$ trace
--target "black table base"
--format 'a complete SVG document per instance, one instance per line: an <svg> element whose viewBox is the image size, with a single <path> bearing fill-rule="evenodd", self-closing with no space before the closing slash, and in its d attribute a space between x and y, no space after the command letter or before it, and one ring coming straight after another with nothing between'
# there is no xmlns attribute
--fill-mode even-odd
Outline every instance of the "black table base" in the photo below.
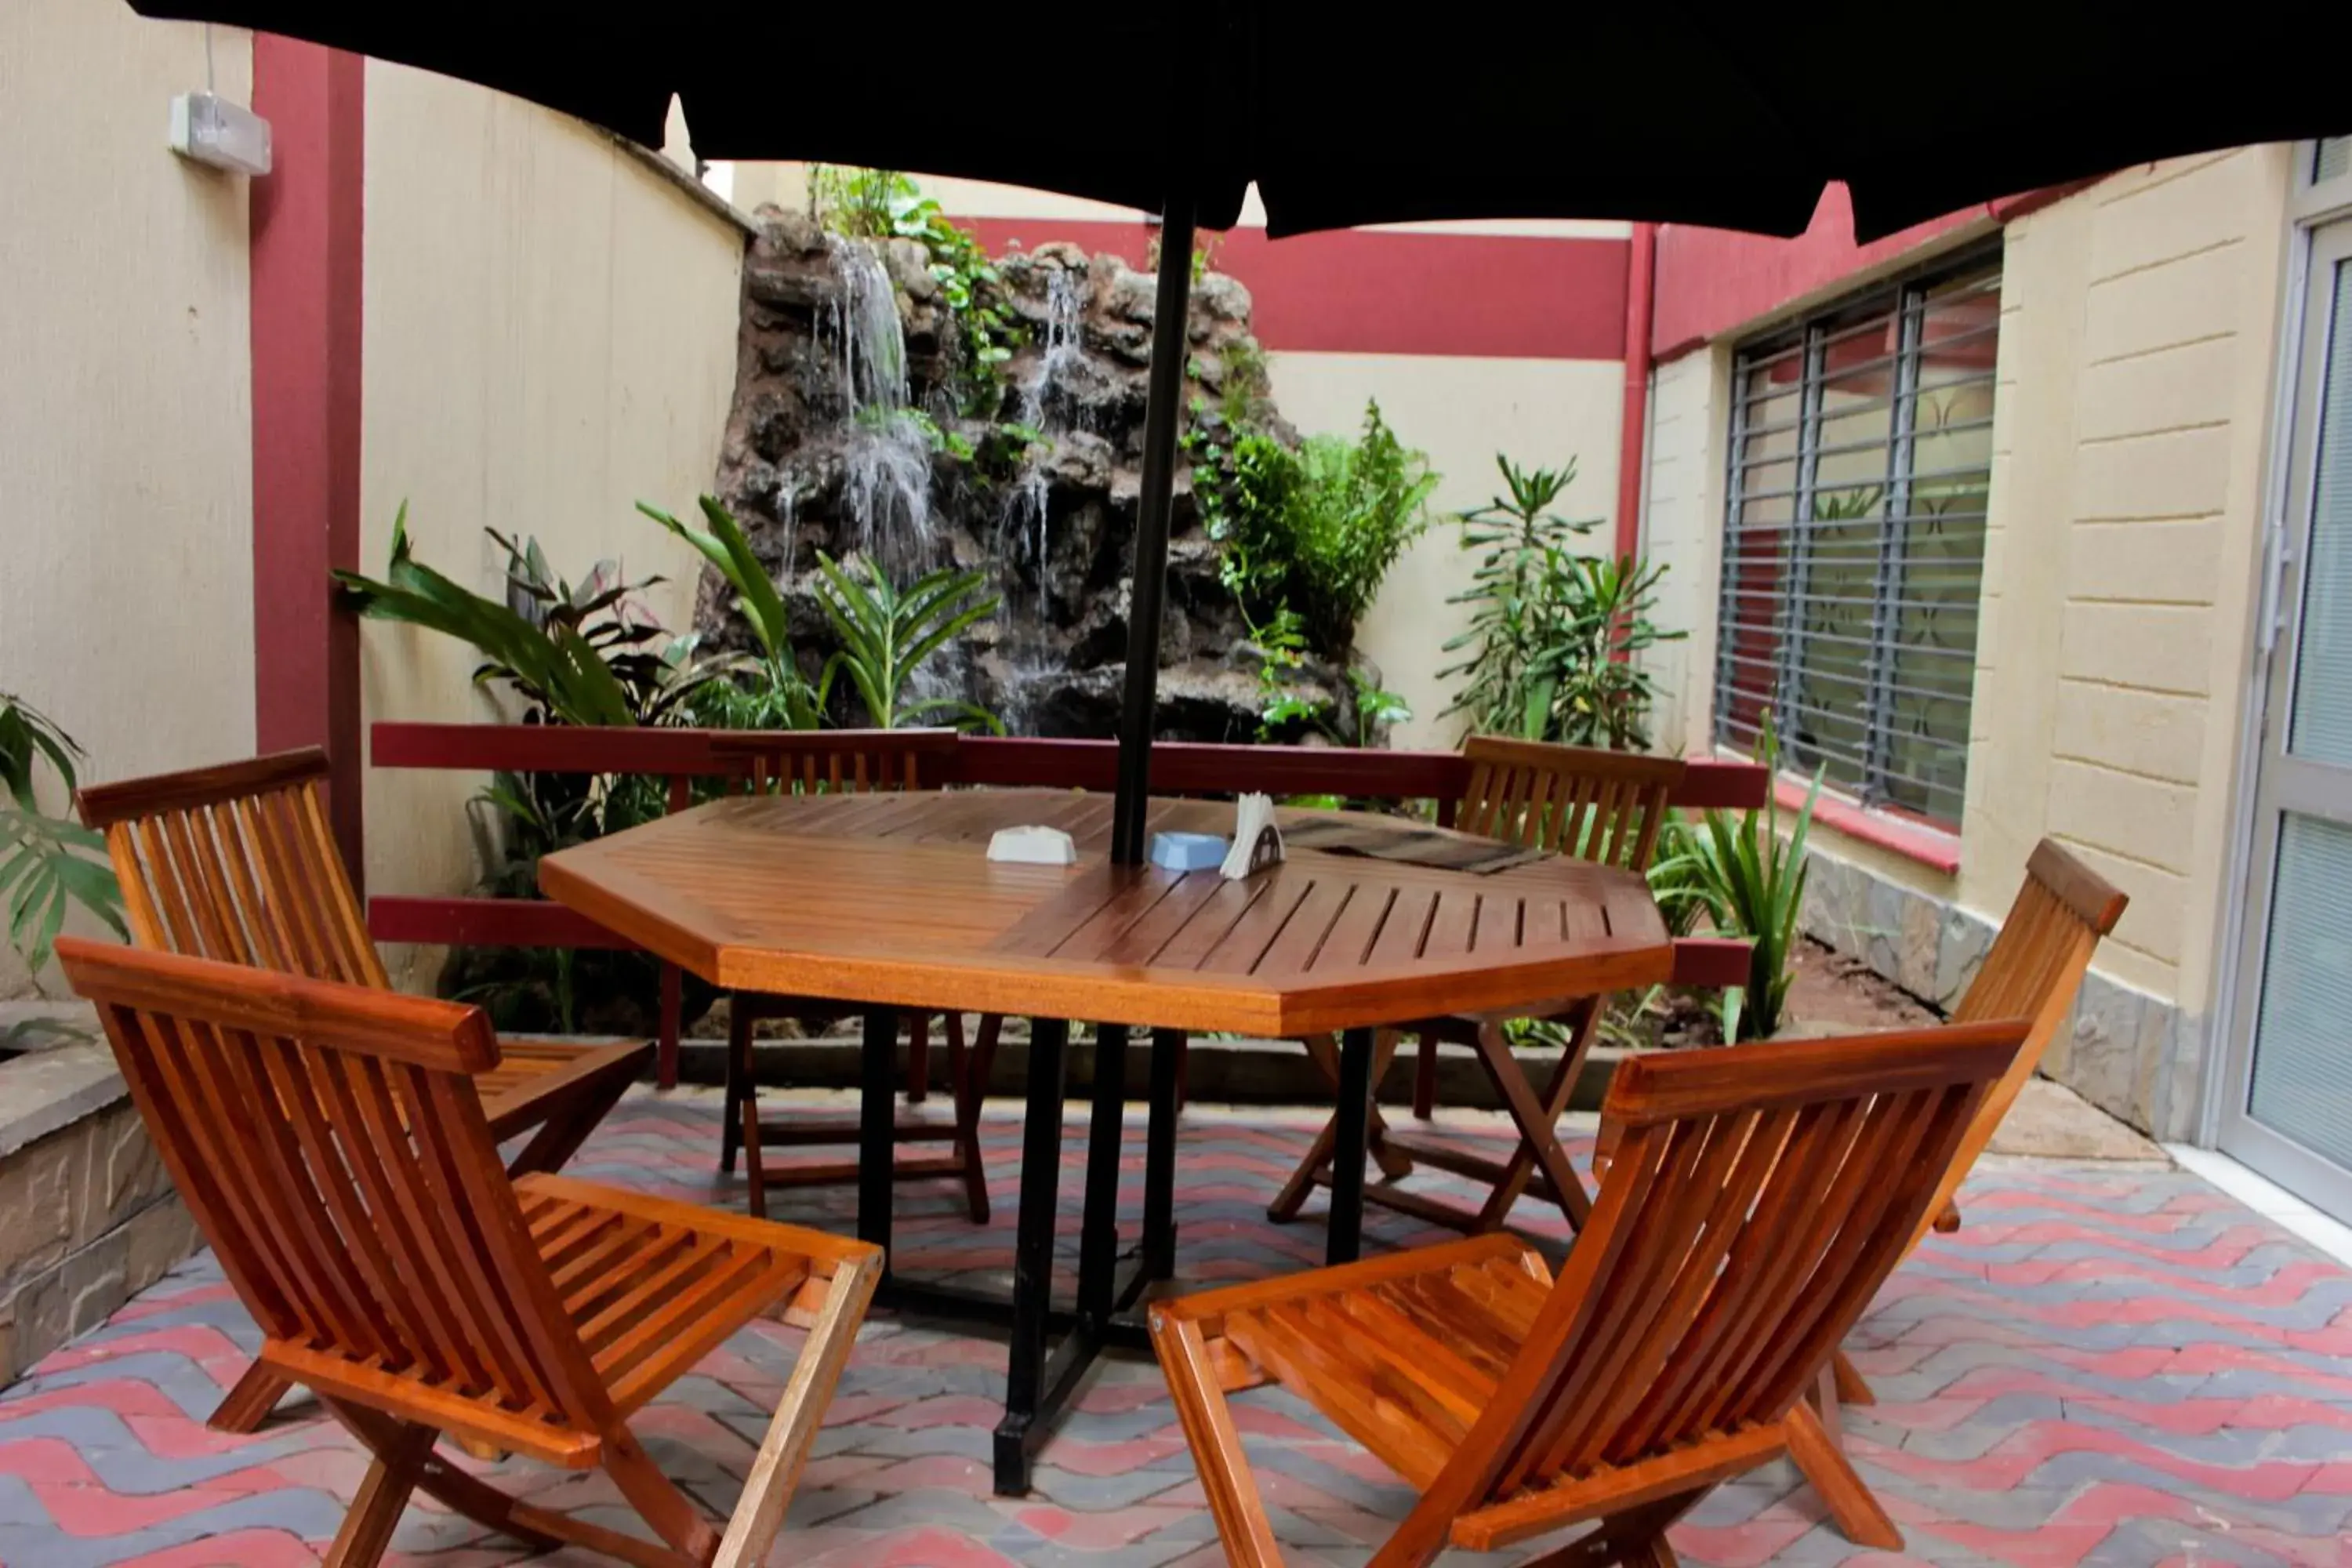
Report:
<svg viewBox="0 0 2352 1568"><path fill-rule="evenodd" d="M1136 1308L1152 1285L1172 1279L1177 1233L1173 1207L1180 1034L1154 1030L1150 1068L1144 1209L1139 1247L1121 1256L1117 1215L1129 1031L1126 1026L1098 1025L1075 1310L1053 1307L1052 1281L1070 1025L1044 1018L1032 1024L1012 1296L901 1279L889 1268L898 1030L895 1014L877 1011L866 1018L862 1072L858 1236L886 1250L886 1268L876 1303L891 1309L1006 1328L1011 1335L1004 1415L994 1434L994 1489L1006 1497L1028 1492L1034 1453L1090 1364L1105 1347L1149 1348L1148 1334ZM1328 1261L1354 1261L1360 1245L1372 1035L1363 1028L1344 1036L1338 1142L1335 1146Z"/></svg>

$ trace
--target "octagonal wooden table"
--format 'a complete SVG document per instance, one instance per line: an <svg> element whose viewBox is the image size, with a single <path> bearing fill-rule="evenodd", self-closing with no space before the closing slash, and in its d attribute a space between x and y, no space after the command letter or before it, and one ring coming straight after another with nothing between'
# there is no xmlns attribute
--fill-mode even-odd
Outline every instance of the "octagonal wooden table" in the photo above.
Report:
<svg viewBox="0 0 2352 1568"><path fill-rule="evenodd" d="M545 858L540 881L549 895L720 987L835 1000L865 1012L858 1232L888 1248L898 1008L999 1013L1033 1019L1004 1422L997 1430L998 1490L1024 1491L1035 1439L1103 1343L1138 1341L1126 1312L1150 1284L1172 1273L1177 1032L1218 1031L1282 1038L1328 1031L1343 1039L1328 1247L1332 1261L1352 1260L1359 1247L1373 1029L1452 1012L1555 1008L1568 999L1665 981L1673 968L1671 938L1640 875L1553 857L1484 875L1307 849L1243 881L1109 863L1110 798L1046 790L744 797L715 803ZM1050 1291L1069 1020L1094 1022L1097 1043L1076 1312L1055 1313ZM1128 1032L1136 1026L1154 1030L1143 1236L1128 1279L1120 1279L1116 1204ZM984 849L999 827L1057 826L1077 843L1078 863L1059 868L989 862ZM1005 1304L890 1278L883 1297L919 1309L1005 1315ZM1234 809L1220 803L1154 800L1150 830L1228 831ZM1056 1322L1071 1330L1049 1363L1046 1336Z"/></svg>

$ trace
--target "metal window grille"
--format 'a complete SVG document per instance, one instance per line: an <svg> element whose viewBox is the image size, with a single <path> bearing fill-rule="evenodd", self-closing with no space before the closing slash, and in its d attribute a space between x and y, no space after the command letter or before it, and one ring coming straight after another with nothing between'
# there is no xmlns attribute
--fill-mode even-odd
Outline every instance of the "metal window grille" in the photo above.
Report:
<svg viewBox="0 0 2352 1568"><path fill-rule="evenodd" d="M2352 172L2352 135L2320 138L2315 146L2311 174L2312 182L2315 184L2336 178Z"/></svg>
<svg viewBox="0 0 2352 1568"><path fill-rule="evenodd" d="M1963 802L1990 466L2000 291L1999 257L1978 255L1937 271L1853 298L1738 351L1735 362L1714 722L1717 743L1752 753L1769 718L1788 768L1823 773L1827 786L1861 801L1956 826Z"/></svg>

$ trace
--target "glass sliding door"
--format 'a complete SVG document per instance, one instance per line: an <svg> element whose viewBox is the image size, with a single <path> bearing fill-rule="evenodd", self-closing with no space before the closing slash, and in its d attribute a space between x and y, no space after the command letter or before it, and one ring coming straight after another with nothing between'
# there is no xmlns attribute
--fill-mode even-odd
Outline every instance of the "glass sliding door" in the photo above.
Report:
<svg viewBox="0 0 2352 1568"><path fill-rule="evenodd" d="M2280 584L2281 630L2269 672L2229 1088L2220 1131L2224 1149L2324 1210L2352 1222L2352 222L2337 222L2313 234L2291 428L2288 527Z"/></svg>

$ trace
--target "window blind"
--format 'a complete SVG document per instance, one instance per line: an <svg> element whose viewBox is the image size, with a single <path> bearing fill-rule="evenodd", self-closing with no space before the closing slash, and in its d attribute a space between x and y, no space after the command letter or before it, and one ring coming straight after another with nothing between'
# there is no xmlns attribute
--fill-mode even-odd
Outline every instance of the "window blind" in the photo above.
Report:
<svg viewBox="0 0 2352 1568"><path fill-rule="evenodd" d="M1829 786L1863 802L1957 825L1964 794L1990 459L2000 300L1999 260L1978 257L1937 273L1848 300L1738 352L1735 360L1714 727L1718 744L1752 753L1769 718L1786 767L1822 772Z"/></svg>

